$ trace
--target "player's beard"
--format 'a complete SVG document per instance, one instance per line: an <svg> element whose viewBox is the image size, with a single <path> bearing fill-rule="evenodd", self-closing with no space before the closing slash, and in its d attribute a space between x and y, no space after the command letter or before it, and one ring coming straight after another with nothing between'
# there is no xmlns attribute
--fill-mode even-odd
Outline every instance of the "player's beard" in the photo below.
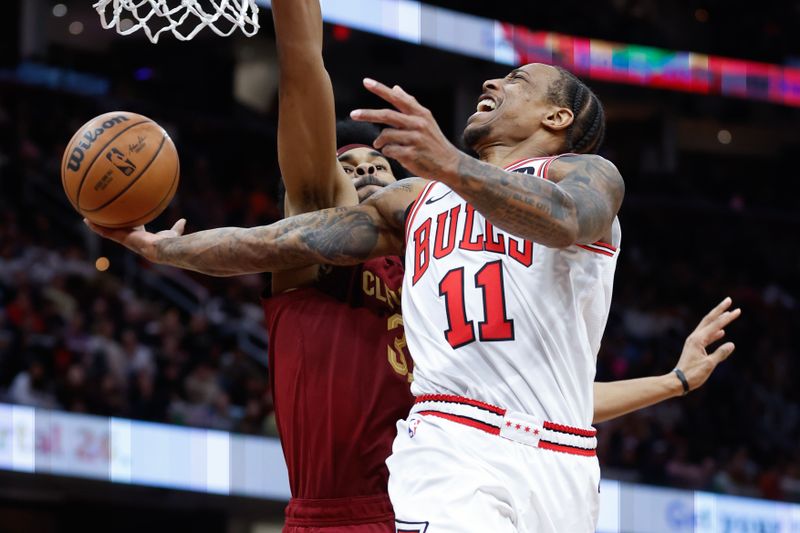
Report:
<svg viewBox="0 0 800 533"><path fill-rule="evenodd" d="M486 124L479 126L465 129L462 136L464 146L470 150L477 153L480 146L484 140L490 136L491 130L491 125Z"/></svg>

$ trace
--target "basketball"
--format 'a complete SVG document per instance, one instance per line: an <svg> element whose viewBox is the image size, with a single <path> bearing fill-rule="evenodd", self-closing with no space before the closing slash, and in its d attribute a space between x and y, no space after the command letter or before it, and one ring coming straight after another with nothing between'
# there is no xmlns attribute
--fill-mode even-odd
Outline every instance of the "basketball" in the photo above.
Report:
<svg viewBox="0 0 800 533"><path fill-rule="evenodd" d="M81 127L74 135L66 148L61 165L62 184L68 199L81 215L98 225L113 228L125 228L145 224L156 218L167 206L175 194L179 179L179 159L174 144L165 130L149 118L133 113L121 111L107 113L94 118Z"/></svg>

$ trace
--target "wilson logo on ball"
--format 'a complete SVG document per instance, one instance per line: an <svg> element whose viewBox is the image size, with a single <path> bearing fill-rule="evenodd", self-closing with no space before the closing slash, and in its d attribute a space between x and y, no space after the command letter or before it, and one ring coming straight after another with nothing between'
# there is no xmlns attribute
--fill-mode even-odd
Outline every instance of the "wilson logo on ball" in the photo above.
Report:
<svg viewBox="0 0 800 533"><path fill-rule="evenodd" d="M67 166L68 170L76 171L80 170L84 157L85 151L88 151L96 140L107 130L118 124L130 120L125 115L112 117L102 123L100 127L93 130L84 132L82 138L73 149L70 155Z"/></svg>

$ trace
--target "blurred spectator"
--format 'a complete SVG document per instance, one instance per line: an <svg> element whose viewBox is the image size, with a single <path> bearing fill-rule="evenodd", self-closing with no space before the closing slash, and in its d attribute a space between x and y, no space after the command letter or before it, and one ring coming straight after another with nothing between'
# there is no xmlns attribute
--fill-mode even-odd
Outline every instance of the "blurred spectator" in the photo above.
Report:
<svg viewBox="0 0 800 533"><path fill-rule="evenodd" d="M52 409L57 406L56 400L54 395L50 388L51 384L48 382L45 367L43 363L37 360L32 360L27 369L19 373L11 385L9 392L9 397L12 402L29 406Z"/></svg>
<svg viewBox="0 0 800 533"><path fill-rule="evenodd" d="M208 363L203 361L188 375L185 381L185 388L187 400L194 404L211 405L217 402L218 397L223 393L217 381L217 374L214 368Z"/></svg>
<svg viewBox="0 0 800 533"><path fill-rule="evenodd" d="M126 378L136 376L143 373L149 376L150 381L155 370L154 366L152 349L140 344L137 333L130 328L123 331L121 336L122 340L122 350L124 354L126 363L125 374Z"/></svg>

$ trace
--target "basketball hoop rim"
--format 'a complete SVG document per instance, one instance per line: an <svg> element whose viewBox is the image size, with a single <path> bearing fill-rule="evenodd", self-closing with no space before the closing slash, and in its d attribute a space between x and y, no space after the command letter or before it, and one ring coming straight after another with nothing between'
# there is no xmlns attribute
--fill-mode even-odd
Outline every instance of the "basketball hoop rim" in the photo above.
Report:
<svg viewBox="0 0 800 533"><path fill-rule="evenodd" d="M260 29L258 17L259 8L256 0L208 0L213 9L207 12L199 0L98 0L92 6L100 15L101 25L104 29L113 29L119 34L125 36L142 30L150 41L156 44L163 33L170 32L177 39L183 41L192 40L203 28L208 28L220 37L228 37L238 30L248 37L254 36ZM187 24L191 25L191 17L196 18L196 25L189 30L184 28ZM162 21L163 25L156 28L150 26L151 21ZM124 20L131 20L132 26L123 29Z"/></svg>

